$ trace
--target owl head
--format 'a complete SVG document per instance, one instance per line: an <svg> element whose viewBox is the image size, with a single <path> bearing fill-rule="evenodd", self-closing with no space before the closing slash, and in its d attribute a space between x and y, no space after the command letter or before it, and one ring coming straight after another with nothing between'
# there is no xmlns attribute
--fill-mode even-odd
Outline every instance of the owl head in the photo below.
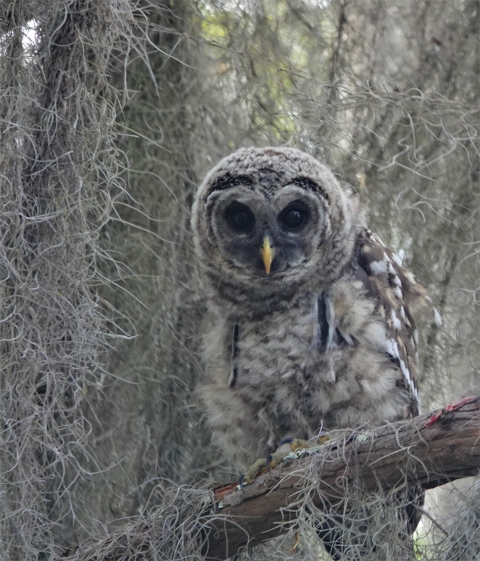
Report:
<svg viewBox="0 0 480 561"><path fill-rule="evenodd" d="M351 257L356 236L362 223L356 200L345 193L329 169L304 152L291 148L243 148L223 159L208 174L198 190L192 211L192 220L196 250L200 263L213 287L226 298L235 301L246 297L254 300L297 290L303 285L314 284L321 287L336 279Z"/></svg>

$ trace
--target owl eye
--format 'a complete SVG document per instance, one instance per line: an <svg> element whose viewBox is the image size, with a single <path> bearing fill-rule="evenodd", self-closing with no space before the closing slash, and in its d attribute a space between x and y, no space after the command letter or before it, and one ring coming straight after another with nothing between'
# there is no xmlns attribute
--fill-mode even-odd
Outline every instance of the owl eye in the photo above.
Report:
<svg viewBox="0 0 480 561"><path fill-rule="evenodd" d="M231 227L235 230L242 232L246 232L251 231L255 223L255 218L253 214L247 206L240 203L232 203L226 210L226 218Z"/></svg>
<svg viewBox="0 0 480 561"><path fill-rule="evenodd" d="M305 223L308 216L308 211L302 206L290 206L283 210L279 217L279 219L282 225L289 230L296 230L300 228Z"/></svg>

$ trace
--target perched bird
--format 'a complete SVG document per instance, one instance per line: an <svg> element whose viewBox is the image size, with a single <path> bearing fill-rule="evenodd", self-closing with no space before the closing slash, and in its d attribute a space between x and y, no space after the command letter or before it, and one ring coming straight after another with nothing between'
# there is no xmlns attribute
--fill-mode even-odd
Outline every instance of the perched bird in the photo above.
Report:
<svg viewBox="0 0 480 561"><path fill-rule="evenodd" d="M227 157L211 170L197 191L192 218L196 251L209 294L210 326L205 338L205 356L209 381L199 390L213 437L232 467L240 470L277 448L284 437L309 439L323 431L366 425L378 425L418 415L419 395L415 380L417 356L417 334L413 314L428 298L425 290L376 235L364 226L364 215L356 198L344 191L330 170L308 154L293 148L243 148Z"/></svg>

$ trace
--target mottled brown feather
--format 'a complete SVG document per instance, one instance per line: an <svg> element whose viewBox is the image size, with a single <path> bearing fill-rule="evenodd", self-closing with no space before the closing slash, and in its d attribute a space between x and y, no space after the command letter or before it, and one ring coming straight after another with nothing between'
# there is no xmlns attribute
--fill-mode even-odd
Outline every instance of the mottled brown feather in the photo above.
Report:
<svg viewBox="0 0 480 561"><path fill-rule="evenodd" d="M416 381L417 359L417 331L412 311L430 305L425 288L416 282L411 272L402 266L390 248L386 246L377 235L373 233L367 228L363 228L359 236L358 261L358 266L355 270L355 277L364 285L366 294L375 301L375 312L384 320L388 338L397 343L398 351L398 356L390 355L391 360L399 367L404 377L398 381L411 392L412 400L410 415L414 416L418 414L419 408L418 389Z"/></svg>

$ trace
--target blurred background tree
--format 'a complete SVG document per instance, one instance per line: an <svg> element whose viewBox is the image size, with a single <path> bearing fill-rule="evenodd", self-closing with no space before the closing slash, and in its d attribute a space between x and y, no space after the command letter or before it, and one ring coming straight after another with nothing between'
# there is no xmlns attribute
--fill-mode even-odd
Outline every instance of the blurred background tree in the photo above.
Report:
<svg viewBox="0 0 480 561"><path fill-rule="evenodd" d="M369 226L399 253L428 289L444 321L439 328L426 319L423 326L421 392L425 411L479 389L479 287L480 209L480 0L165 0L18 0L0 5L0 60L1 306L2 375L0 388L2 432L0 515L0 548L6 559L48 558L57 546L70 546L89 537L105 535L127 517L147 512L166 488L211 477L224 481L234 476L212 450L193 391L203 376L200 350L204 303L194 265L189 219L193 193L207 170L225 155L244 145L291 145L305 150L333 168L339 179L361 197L369 212ZM438 517L458 506L456 534L442 522L450 544L468 543L465 547L426 547L433 540L419 537L419 558L469 559L479 541L464 538L478 524L475 480L432 494L426 506Z"/></svg>

